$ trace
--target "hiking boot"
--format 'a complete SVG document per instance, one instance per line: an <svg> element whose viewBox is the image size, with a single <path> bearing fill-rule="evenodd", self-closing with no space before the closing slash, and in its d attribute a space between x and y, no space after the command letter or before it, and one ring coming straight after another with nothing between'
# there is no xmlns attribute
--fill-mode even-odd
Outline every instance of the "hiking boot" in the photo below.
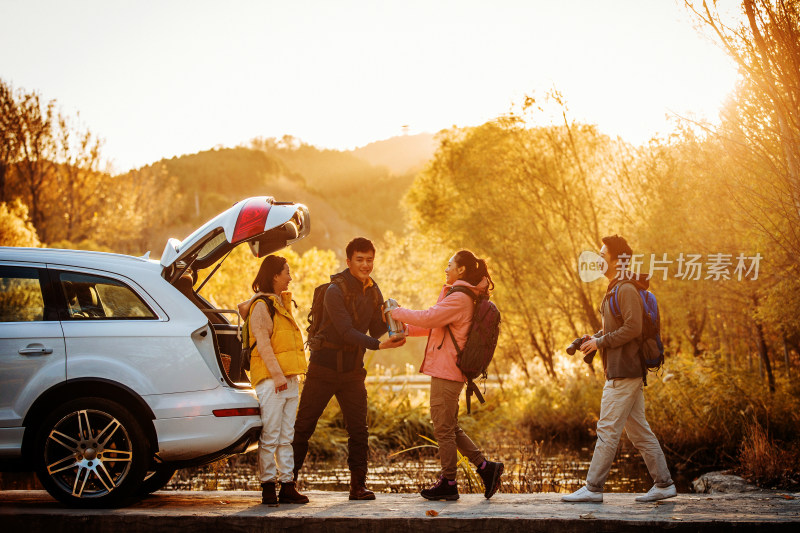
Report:
<svg viewBox="0 0 800 533"><path fill-rule="evenodd" d="M430 500L440 500L451 501L458 500L459 496L456 482L449 480L442 475L434 485L427 489L420 490L420 495L424 498Z"/></svg>
<svg viewBox="0 0 800 533"><path fill-rule="evenodd" d="M367 489L365 485L366 473L362 471L351 471L350 491L349 500L375 500L375 496L373 492Z"/></svg>
<svg viewBox="0 0 800 533"><path fill-rule="evenodd" d="M594 492L590 490L585 486L570 494L562 496L562 501L569 502L589 502L602 503L603 499L603 492Z"/></svg>
<svg viewBox="0 0 800 533"><path fill-rule="evenodd" d="M261 483L262 491L262 504L274 505L278 505L278 500L276 496L276 484L272 482Z"/></svg>
<svg viewBox="0 0 800 533"><path fill-rule="evenodd" d="M662 488L658 487L655 485L645 494L635 498L635 502L653 502L677 496L677 491L674 484L668 487Z"/></svg>
<svg viewBox="0 0 800 533"><path fill-rule="evenodd" d="M299 493L296 489L295 482L283 482L281 484L280 491L278 495L278 500L280 503L293 504L304 504L309 502L309 498L306 496Z"/></svg>
<svg viewBox="0 0 800 533"><path fill-rule="evenodd" d="M485 487L484 496L488 499L497 492L501 484L501 477L504 471L504 463L485 461L483 465L477 469L477 472L482 479Z"/></svg>

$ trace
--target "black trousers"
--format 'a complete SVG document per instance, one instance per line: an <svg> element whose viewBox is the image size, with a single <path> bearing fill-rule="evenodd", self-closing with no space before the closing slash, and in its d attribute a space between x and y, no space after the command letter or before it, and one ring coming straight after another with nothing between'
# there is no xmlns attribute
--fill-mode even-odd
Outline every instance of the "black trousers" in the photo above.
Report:
<svg viewBox="0 0 800 533"><path fill-rule="evenodd" d="M300 471L308 451L308 441L313 434L319 419L331 398L335 396L340 406L348 435L348 466L351 471L366 473L368 452L367 393L365 385L366 369L360 368L344 372L339 372L311 362L309 366L299 404L295 427L293 445L295 474Z"/></svg>

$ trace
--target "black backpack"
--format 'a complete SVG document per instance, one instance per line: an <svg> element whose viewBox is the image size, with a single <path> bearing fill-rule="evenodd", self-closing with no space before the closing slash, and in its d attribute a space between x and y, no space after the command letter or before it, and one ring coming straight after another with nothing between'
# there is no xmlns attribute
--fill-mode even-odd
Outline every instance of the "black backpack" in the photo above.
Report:
<svg viewBox="0 0 800 533"><path fill-rule="evenodd" d="M243 324L241 332L242 337L241 364L241 369L250 371L250 366L252 349L257 345L257 341L250 345L250 329L249 324L251 315L248 311L248 315ZM257 297L252 303L250 307L252 308L259 299L266 303L270 317L274 319L275 311L274 303L268 298L262 297Z"/></svg>
<svg viewBox="0 0 800 533"><path fill-rule="evenodd" d="M331 281L320 285L315 288L310 311L308 315L308 321L306 346L311 350L317 351L323 348L334 349L340 349L345 348L326 341L320 331L324 320L324 298L328 287L332 284L336 284L343 294L346 308L350 311L355 324L358 320L355 302L356 296L351 289L342 274L335 274L331 276ZM382 303L376 286L374 283L369 289L373 298L376 308L380 309Z"/></svg>
<svg viewBox="0 0 800 533"><path fill-rule="evenodd" d="M488 294L477 295L467 287L455 286L448 291L446 297L455 292L460 292L470 296L474 305L474 311L467 339L463 348L459 347L449 325L446 326L457 352L457 365L467 378L466 398L467 412L471 414L471 397L474 393L480 403L485 403L483 396L473 380L479 377L486 380L488 367L492 360L496 347L499 335L501 318L500 313L494 303L490 301Z"/></svg>

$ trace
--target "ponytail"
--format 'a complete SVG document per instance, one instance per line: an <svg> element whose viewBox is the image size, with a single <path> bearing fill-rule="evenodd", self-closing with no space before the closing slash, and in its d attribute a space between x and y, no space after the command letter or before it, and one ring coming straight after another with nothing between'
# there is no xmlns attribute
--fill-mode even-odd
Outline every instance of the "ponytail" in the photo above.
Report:
<svg viewBox="0 0 800 533"><path fill-rule="evenodd" d="M481 282L483 278L487 278L489 285L489 290L494 290L494 284L489 273L486 260L478 258L471 252L467 250L461 250L454 255L457 266L465 268L464 274L460 278L472 285L477 285Z"/></svg>

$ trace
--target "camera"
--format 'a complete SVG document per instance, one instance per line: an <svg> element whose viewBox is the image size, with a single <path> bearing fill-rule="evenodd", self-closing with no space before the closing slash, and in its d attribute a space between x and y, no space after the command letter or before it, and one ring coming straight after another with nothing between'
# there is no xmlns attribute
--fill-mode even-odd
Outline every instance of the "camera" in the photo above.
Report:
<svg viewBox="0 0 800 533"><path fill-rule="evenodd" d="M590 339L590 336L586 335L580 338L577 338L568 345L566 349L567 354L572 355L577 351L584 342ZM593 350L588 354L583 357L583 359L586 363L591 365L595 356L597 351Z"/></svg>

